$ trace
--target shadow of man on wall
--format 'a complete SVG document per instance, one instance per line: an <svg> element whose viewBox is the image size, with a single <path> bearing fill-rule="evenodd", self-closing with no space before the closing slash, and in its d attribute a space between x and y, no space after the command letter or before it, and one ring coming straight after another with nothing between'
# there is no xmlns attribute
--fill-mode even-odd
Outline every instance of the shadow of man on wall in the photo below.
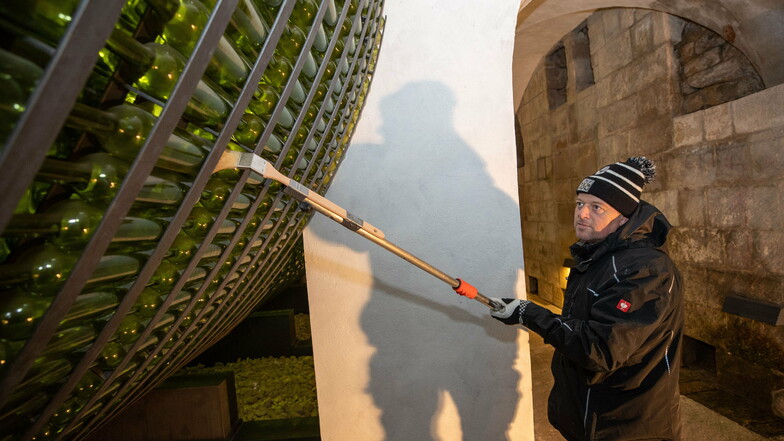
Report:
<svg viewBox="0 0 784 441"><path fill-rule="evenodd" d="M512 298L522 261L517 202L495 187L481 157L459 136L452 119L456 102L452 91L440 82L424 81L408 84L381 101L383 143L377 144L353 144L346 159L362 166L352 166L351 182L335 181L340 193L349 193L350 205L343 206L384 231L388 240L446 272L476 285L486 295ZM482 304L455 295L447 285L370 242L357 237L346 244L354 250L369 255L373 280L370 298L361 314L361 326L374 350L367 389L380 412L386 441L454 439L457 411L463 440L506 440L520 399L517 389L520 377L514 367L517 356L516 334L521 331L495 322Z"/></svg>

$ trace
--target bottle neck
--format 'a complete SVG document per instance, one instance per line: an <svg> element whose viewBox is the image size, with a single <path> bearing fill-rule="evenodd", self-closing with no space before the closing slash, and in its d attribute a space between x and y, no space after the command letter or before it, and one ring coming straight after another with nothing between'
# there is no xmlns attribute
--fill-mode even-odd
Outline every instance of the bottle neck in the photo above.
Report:
<svg viewBox="0 0 784 441"><path fill-rule="evenodd" d="M36 179L45 182L62 184L68 186L84 200L90 203L107 204L116 194L127 172L128 164L105 153L92 153L74 161L69 161L50 158L45 159Z"/></svg>
<svg viewBox="0 0 784 441"><path fill-rule="evenodd" d="M89 132L98 136L102 136L107 134L113 132L116 127L118 122L116 117L111 114L80 103L75 103L66 121L67 126L80 130Z"/></svg>
<svg viewBox="0 0 784 441"><path fill-rule="evenodd" d="M91 164L87 163L74 162L47 157L44 161L42 166L39 170L37 178L46 181L60 182L74 184L81 187L89 183L93 168Z"/></svg>
<svg viewBox="0 0 784 441"><path fill-rule="evenodd" d="M154 61L154 54L148 48L124 31L115 28L107 41L107 45L112 51L129 64L134 71L145 72Z"/></svg>

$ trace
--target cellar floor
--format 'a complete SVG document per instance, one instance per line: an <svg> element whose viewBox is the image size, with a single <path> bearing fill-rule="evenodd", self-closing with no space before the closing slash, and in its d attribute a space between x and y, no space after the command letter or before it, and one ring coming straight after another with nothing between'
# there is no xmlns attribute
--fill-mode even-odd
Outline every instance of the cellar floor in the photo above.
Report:
<svg viewBox="0 0 784 441"><path fill-rule="evenodd" d="M755 407L753 403L745 403L722 389L713 381L711 376L700 370L683 368L681 375L681 405L684 441L758 441L769 440L784 441L784 421L771 415L768 410ZM529 333L533 383L533 398L535 433L535 441L563 441L564 439L547 421L546 408L547 398L553 382L549 367L554 348L543 343L543 339L534 333ZM559 308L532 296L531 300L556 312L560 312Z"/></svg>

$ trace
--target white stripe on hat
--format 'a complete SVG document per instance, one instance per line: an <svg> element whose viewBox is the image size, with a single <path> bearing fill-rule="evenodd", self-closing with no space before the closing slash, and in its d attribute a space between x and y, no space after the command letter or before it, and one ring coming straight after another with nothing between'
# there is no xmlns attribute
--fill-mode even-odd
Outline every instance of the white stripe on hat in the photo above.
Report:
<svg viewBox="0 0 784 441"><path fill-rule="evenodd" d="M639 198L638 198L632 194L627 190L615 182L611 180L598 175L593 175L592 178L600 179L607 182L611 184L623 192L636 202L639 203Z"/></svg>
<svg viewBox="0 0 784 441"><path fill-rule="evenodd" d="M634 172L640 176L640 177L645 178L645 177L641 170L638 169L627 164L619 162L617 162L616 165L619 165L624 167Z"/></svg>
<svg viewBox="0 0 784 441"><path fill-rule="evenodd" d="M605 171L605 173L609 173L621 179L628 184L637 190L637 191L642 192L642 188L637 185L622 175L616 172L612 171L612 169L609 169Z"/></svg>

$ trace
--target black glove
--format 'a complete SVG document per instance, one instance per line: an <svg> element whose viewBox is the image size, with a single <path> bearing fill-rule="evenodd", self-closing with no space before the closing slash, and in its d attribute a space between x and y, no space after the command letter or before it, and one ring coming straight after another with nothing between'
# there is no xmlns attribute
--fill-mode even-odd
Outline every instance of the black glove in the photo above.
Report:
<svg viewBox="0 0 784 441"><path fill-rule="evenodd" d="M527 305L530 302L526 300L512 299L506 298L502 299L498 298L491 298L495 301L506 306L499 310L491 310L490 314L494 318L505 324L510 325L523 324L522 319L523 304Z"/></svg>

